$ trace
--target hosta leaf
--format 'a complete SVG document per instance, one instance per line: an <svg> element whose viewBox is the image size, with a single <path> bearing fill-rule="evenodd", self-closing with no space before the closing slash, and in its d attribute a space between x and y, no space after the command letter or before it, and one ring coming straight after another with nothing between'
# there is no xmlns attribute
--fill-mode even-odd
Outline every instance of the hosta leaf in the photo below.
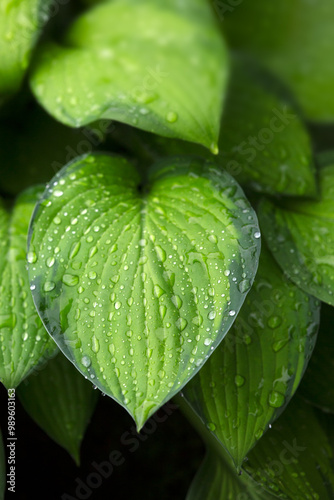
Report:
<svg viewBox="0 0 334 500"><path fill-rule="evenodd" d="M270 423L278 417L295 391L301 379L314 346L319 320L319 302L306 294L290 281L285 280L282 272L264 245L261 254L259 268L254 284L230 332L197 375L183 389L184 398L208 428L218 439L229 453L239 468L246 455L267 429Z"/></svg>
<svg viewBox="0 0 334 500"><path fill-rule="evenodd" d="M288 276L292 280L305 291L330 304L334 305L334 164L320 169L319 175L320 191L320 200L294 200L274 202L264 199L260 206L259 214L264 233L271 250L277 261Z"/></svg>
<svg viewBox="0 0 334 500"><path fill-rule="evenodd" d="M216 151L222 102L227 75L227 57L223 42L207 4L205 0L178 2L166 2L162 0L117 0L98 5L79 18L70 29L62 45L48 44L40 51L31 79L31 86L38 100L55 118L68 125L76 127L87 124L101 117L113 119L169 137L177 137L202 144ZM94 60L94 71L86 70Z"/></svg>
<svg viewBox="0 0 334 500"><path fill-rule="evenodd" d="M244 465L245 470L258 482L280 498L292 500L318 499L329 500L334 497L333 449L329 438L316 415L312 407L296 396L289 405L287 409L273 426L271 430L262 438L248 456L249 460ZM331 428L334 424L332 416Z"/></svg>
<svg viewBox="0 0 334 500"><path fill-rule="evenodd" d="M78 464L80 460L80 445L97 401L99 392L93 390L93 385L81 375L62 353L58 353L54 358L49 360L41 370L29 376L18 388L18 396L25 409L31 417L50 437L67 450Z"/></svg>
<svg viewBox="0 0 334 500"><path fill-rule="evenodd" d="M0 104L5 97L16 91L20 84L29 63L32 50L43 26L49 17L52 0L21 0L17 1L7 0L1 0L0 7Z"/></svg>
<svg viewBox="0 0 334 500"><path fill-rule="evenodd" d="M66 166L53 180L34 213L29 248L30 259L29 272L35 303L46 327L67 357L104 392L113 397L133 415L139 428L165 402L176 393L198 370L229 329L251 285L257 266L259 235L256 216L235 181L228 175L197 159L169 160L156 165L149 171L147 184L143 187L136 169L122 158L92 154Z"/></svg>
<svg viewBox="0 0 334 500"><path fill-rule="evenodd" d="M41 188L31 188L20 196L17 200L11 215L0 205L0 356L0 381L8 388L14 388L26 377L42 357L46 357L57 347L45 330L35 309L29 288L28 277L26 269L26 253L28 226L34 206L41 192Z"/></svg>
<svg viewBox="0 0 334 500"><path fill-rule="evenodd" d="M175 398L182 411L202 438L206 445L207 451L205 458L194 479L187 494L186 500L273 500L273 496L256 483L246 474L237 473L233 462L219 442L203 424L199 417L191 408L185 400L184 396L181 392Z"/></svg>
<svg viewBox="0 0 334 500"><path fill-rule="evenodd" d="M315 3L308 0L282 0L278 3L264 0L246 1L234 8L230 7L230 14L226 10L226 2L214 2L219 17L224 16L223 28L233 48L241 49L258 58L280 76L294 91L307 117L312 120L321 121L334 121L334 100L332 91L334 83L334 67L327 62L333 60L334 54L334 32L333 28L334 4L331 0L323 0L319 3Z"/></svg>
<svg viewBox="0 0 334 500"><path fill-rule="evenodd" d="M275 80L268 74L239 57L235 57L232 62L231 75L221 119L220 134L218 144L220 154L216 157L199 145L195 145L178 140L169 139L142 132L140 136L140 144L148 155L157 157L175 154L195 154L209 158L225 168L240 183L254 190L267 193L281 193L287 195L315 195L316 188L310 138L297 112ZM131 140L130 147L136 149L135 141ZM135 149L136 157L139 152Z"/></svg>
<svg viewBox="0 0 334 500"><path fill-rule="evenodd" d="M5 458L5 454L1 430L0 431L0 500L3 500L4 498L6 482L6 471Z"/></svg>
<svg viewBox="0 0 334 500"><path fill-rule="evenodd" d="M187 495L186 500L273 500L277 497L270 494L245 475L239 476L218 454L208 449L207 454L191 485Z"/></svg>
<svg viewBox="0 0 334 500"><path fill-rule="evenodd" d="M301 393L308 401L326 411L334 412L334 308L323 303L322 307L320 329L315 349L304 377L300 389Z"/></svg>

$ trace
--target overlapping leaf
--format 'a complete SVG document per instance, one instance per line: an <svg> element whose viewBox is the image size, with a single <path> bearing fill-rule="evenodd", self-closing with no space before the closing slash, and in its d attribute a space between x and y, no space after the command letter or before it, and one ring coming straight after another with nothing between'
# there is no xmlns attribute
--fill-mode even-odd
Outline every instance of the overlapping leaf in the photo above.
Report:
<svg viewBox="0 0 334 500"><path fill-rule="evenodd" d="M326 429L323 425L323 418L319 418L312 407L296 396L289 405L287 409L271 429L259 442L248 456L249 460L244 465L245 470L259 483L278 497L290 500L304 500L308 498L312 499L331 500L334 495L333 449L330 435L326 434ZM328 427L332 430L334 423L333 416L329 416Z"/></svg>
<svg viewBox="0 0 334 500"><path fill-rule="evenodd" d="M293 90L302 107L304 112L309 119L317 121L334 121L334 102L332 89L334 84L334 70L333 65L328 63L334 58L334 32L333 28L334 6L332 0L323 0L319 3L306 0L282 0L278 3L265 0L242 1L236 6L229 5L228 2L213 2L220 19L224 21L222 27L233 47L244 50L259 59L279 75Z"/></svg>
<svg viewBox="0 0 334 500"><path fill-rule="evenodd" d="M54 358L49 360L46 365L26 379L18 388L18 396L25 409L37 424L53 439L67 450L78 464L80 460L80 446L88 424L98 399L99 392L93 390L92 384L83 377L62 353L58 353Z"/></svg>
<svg viewBox="0 0 334 500"><path fill-rule="evenodd" d="M198 374L183 389L184 398L208 428L218 439L229 453L238 467L242 465L243 459L267 429L270 423L277 418L294 393L300 381L314 347L319 320L319 302L306 294L290 281L285 279L280 269L270 255L268 249L264 246L261 253L259 268L254 284L231 330Z"/></svg>
<svg viewBox="0 0 334 500"><path fill-rule="evenodd" d="M65 167L53 180L34 213L29 246L29 272L35 303L49 332L69 359L104 392L113 397L133 415L139 428L166 401L181 389L186 382L195 374L229 329L252 283L257 266L260 235L255 214L235 181L228 175L197 159L169 160L156 165L149 171L147 183L143 186L135 168L122 158L92 154Z"/></svg>
<svg viewBox="0 0 334 500"><path fill-rule="evenodd" d="M8 388L14 388L26 377L42 357L46 357L54 350L56 346L45 330L35 309L29 288L28 277L26 269L26 254L28 227L33 209L38 197L42 192L40 188L31 188L18 198L11 216L2 205L0 209L0 381Z"/></svg>
<svg viewBox="0 0 334 500"><path fill-rule="evenodd" d="M0 4L0 103L9 95L16 91L19 86L30 61L31 53L43 26L48 19L51 12L51 8L52 0L26 0L22 1L2 0Z"/></svg>
<svg viewBox="0 0 334 500"><path fill-rule="evenodd" d="M208 450L207 454L191 485L187 495L186 500L273 500L277 497L270 494L245 475L240 476L215 452Z"/></svg>
<svg viewBox="0 0 334 500"><path fill-rule="evenodd" d="M289 195L315 195L316 191L315 179L310 138L295 108L289 100L284 89L269 74L239 57L234 57L232 62L230 82L228 87L221 121L219 141L218 140L219 155L216 157L199 145L193 145L182 141L169 139L142 132L136 142L135 138L128 139L131 147L139 158L144 154L155 157L177 154L196 154L209 158L225 168L240 183L254 190L271 194L278 193Z"/></svg>
<svg viewBox="0 0 334 500"><path fill-rule="evenodd" d="M64 123L75 127L87 124L101 117L113 119L169 137L177 137L202 144L216 151L220 116L227 75L227 58L223 42L209 7L205 0L178 2L166 2L162 0L116 0L98 5L78 19L70 29L62 45L47 44L40 52L30 81L34 93L42 105L56 118ZM94 71L87 70L94 60Z"/></svg>
<svg viewBox="0 0 334 500"><path fill-rule="evenodd" d="M315 349L300 388L301 393L309 402L326 411L334 412L334 307L322 304L320 329Z"/></svg>
<svg viewBox="0 0 334 500"><path fill-rule="evenodd" d="M320 169L319 175L320 193L320 199L300 201L294 200L274 202L264 199L260 206L259 215L264 235L275 258L289 278L305 291L330 304L334 305L334 165L330 165Z"/></svg>

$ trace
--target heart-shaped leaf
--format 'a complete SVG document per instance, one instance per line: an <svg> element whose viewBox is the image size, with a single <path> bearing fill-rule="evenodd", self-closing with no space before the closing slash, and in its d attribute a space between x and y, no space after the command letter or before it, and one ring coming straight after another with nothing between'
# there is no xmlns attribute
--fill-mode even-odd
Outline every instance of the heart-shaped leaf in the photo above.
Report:
<svg viewBox="0 0 334 500"><path fill-rule="evenodd" d="M67 357L104 392L113 397L132 414L139 429L159 407L176 393L200 368L230 327L252 283L257 267L260 235L255 214L238 185L229 175L200 160L188 158L171 160L155 165L148 174L148 182L144 187L135 168L122 158L92 154L66 166L53 180L35 211L30 235L29 252L34 258L30 260L29 273L35 304L46 327Z"/></svg>
<svg viewBox="0 0 334 500"><path fill-rule="evenodd" d="M272 428L259 442L248 456L249 460L245 463L244 468L257 482L280 498L291 500L298 500L313 499L330 500L334 498L334 486L333 449L330 435L326 434L325 429L322 423L323 418L319 418L312 407L296 396L291 402L286 410ZM330 428L334 428L334 419L332 415L326 417Z"/></svg>
<svg viewBox="0 0 334 500"><path fill-rule="evenodd" d="M321 318L320 329L315 349L304 377L300 389L301 394L310 402L314 405L326 411L334 413L334 308L323 303L321 313Z"/></svg>
<svg viewBox="0 0 334 500"><path fill-rule="evenodd" d="M48 43L39 53L31 79L32 90L41 104L56 118L65 124L76 127L87 124L101 117L113 119L169 137L177 137L202 144L216 151L223 97L227 76L227 60L226 51L209 6L205 0L191 0L166 2L162 0L117 0L101 4L81 16L70 29L62 46ZM94 71L87 70L94 60Z"/></svg>
<svg viewBox="0 0 334 500"><path fill-rule="evenodd" d="M259 215L264 234L271 250L278 263L288 276L292 280L305 291L334 306L334 164L321 168L319 173L320 193L320 200L291 200L272 202L268 200L263 200L259 208Z"/></svg>
<svg viewBox="0 0 334 500"><path fill-rule="evenodd" d="M288 195L316 195L315 175L310 137L296 109L291 103L279 83L271 75L248 62L243 58L235 56L232 61L231 75L221 119L220 133L218 143L219 155L215 156L201 146L174 139L169 139L144 132L139 132L139 148L133 136L128 142L137 158L145 155L157 158L168 155L195 154L210 159L225 168L239 183L257 191L271 194L278 193ZM124 132L123 137L129 137Z"/></svg>
<svg viewBox="0 0 334 500"><path fill-rule="evenodd" d="M0 4L0 103L9 95L16 91L20 85L21 81L30 61L31 53L43 26L48 19L51 12L51 6L52 0L26 0L22 1L2 0Z"/></svg>
<svg viewBox="0 0 334 500"><path fill-rule="evenodd" d="M227 2L214 1L218 16L224 20L222 26L229 41L234 48L241 49L258 58L280 76L294 91L307 117L312 120L319 121L334 121L334 100L333 96L334 76L334 70L333 65L328 63L334 59L334 32L333 28L334 4L332 0L324 0L315 3L308 0L282 0L278 2L269 2L265 0L242 1L235 8Z"/></svg>
<svg viewBox="0 0 334 500"><path fill-rule="evenodd" d="M6 471L5 458L5 454L2 436L1 429L0 431L0 500L3 500L4 498L6 482Z"/></svg>
<svg viewBox="0 0 334 500"><path fill-rule="evenodd" d="M80 446L89 421L97 403L99 392L93 390L93 385L81 375L62 353L58 353L54 358L49 360L47 364L20 384L17 393L22 404L29 415L50 437L69 452L78 465L80 461Z"/></svg>
<svg viewBox="0 0 334 500"><path fill-rule="evenodd" d="M28 227L33 209L38 198L43 190L39 188L31 188L21 195L17 200L11 215L0 205L0 347L0 381L8 388L15 388L29 373L43 357L47 357L57 347L45 330L35 309L29 288L28 277L26 266L26 254Z"/></svg>
<svg viewBox="0 0 334 500"><path fill-rule="evenodd" d="M319 322L319 304L317 300L307 295L293 283L285 279L282 272L271 256L267 248L263 245L260 260L259 269L252 288L230 332L197 375L183 389L184 398L208 428L217 438L229 453L237 467L240 467L246 455L284 408L296 390L306 367L314 346Z"/></svg>

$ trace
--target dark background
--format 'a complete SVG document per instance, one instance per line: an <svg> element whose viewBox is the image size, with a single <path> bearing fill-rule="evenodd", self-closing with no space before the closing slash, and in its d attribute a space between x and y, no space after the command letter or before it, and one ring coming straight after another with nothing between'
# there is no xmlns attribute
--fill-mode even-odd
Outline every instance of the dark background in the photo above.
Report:
<svg viewBox="0 0 334 500"><path fill-rule="evenodd" d="M107 396L100 398L82 444L81 453L81 466L78 468L68 453L49 438L32 420L24 410L16 395L16 493L6 492L6 499L23 500L41 499L50 500L60 500L65 492L76 500L77 477L85 483L90 473L96 471L91 463L107 461L111 450L118 450L125 459L123 464L115 467L109 478L103 480L102 484L85 497L91 500L184 500L191 481L204 455L204 447L199 437L179 410L168 409L169 415L164 422L158 423L151 421L142 435L148 438L144 441L138 439L139 445L135 451L135 444L121 442L122 435L134 428L134 422L124 409ZM2 408L0 420L5 446L7 423L7 390L1 385L0 394L0 407ZM162 408L158 414L162 420L167 413Z"/></svg>

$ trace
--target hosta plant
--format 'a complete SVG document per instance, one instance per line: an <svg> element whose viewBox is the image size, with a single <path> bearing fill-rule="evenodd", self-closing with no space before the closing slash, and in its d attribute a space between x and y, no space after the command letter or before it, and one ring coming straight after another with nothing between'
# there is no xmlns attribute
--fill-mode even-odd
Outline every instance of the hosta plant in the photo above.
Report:
<svg viewBox="0 0 334 500"><path fill-rule="evenodd" d="M174 498L190 500L334 499L334 391L333 338L334 308L334 146L332 138L334 116L333 29L334 7L330 0L317 6L306 0L284 0L276 5L261 0L229 2L202 0L106 0L88 1L26 0L22 2L0 1L0 379L1 383L0 500L14 492L21 498L78 499L91 498ZM36 482L28 469L48 453ZM147 455L135 462L133 457L139 446Z"/></svg>

